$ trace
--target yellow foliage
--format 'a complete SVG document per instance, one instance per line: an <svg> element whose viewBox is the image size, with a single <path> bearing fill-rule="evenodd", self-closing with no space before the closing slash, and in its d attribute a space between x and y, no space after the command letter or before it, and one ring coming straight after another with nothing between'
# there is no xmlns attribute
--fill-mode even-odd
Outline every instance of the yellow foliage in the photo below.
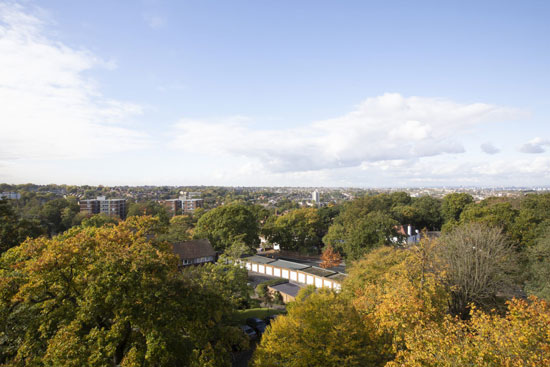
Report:
<svg viewBox="0 0 550 367"><path fill-rule="evenodd" d="M438 281L439 276L432 268L432 260L428 257L426 247L434 244L425 242L410 250L405 250L386 247L373 251L364 259L355 264L344 286L344 292L350 298L353 305L360 314L364 325L368 328L373 328L382 340L387 343L383 351L390 356L405 348L405 336L418 326L428 322L443 319L447 305L448 296L443 287Z"/></svg>
<svg viewBox="0 0 550 367"><path fill-rule="evenodd" d="M386 367L408 366L412 367L431 366L451 367L458 366L478 366L493 367L502 366L513 367L530 366L534 367L543 366L550 366L550 305L544 301L533 297L528 300L513 300L508 303L508 312L504 317L494 313L485 313L474 308L471 312L471 320L464 321L448 316L441 324L431 323L416 328L406 339L407 350L400 352L394 362L388 363Z"/></svg>

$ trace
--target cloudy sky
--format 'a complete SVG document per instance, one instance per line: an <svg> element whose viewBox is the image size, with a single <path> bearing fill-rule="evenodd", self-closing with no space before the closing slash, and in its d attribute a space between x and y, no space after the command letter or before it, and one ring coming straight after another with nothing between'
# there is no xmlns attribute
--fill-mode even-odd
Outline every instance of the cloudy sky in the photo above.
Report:
<svg viewBox="0 0 550 367"><path fill-rule="evenodd" d="M155 1L70 0L0 1L0 182L126 185L166 184L171 185L315 186L397 187L414 186L550 186L550 1L286 1Z"/></svg>

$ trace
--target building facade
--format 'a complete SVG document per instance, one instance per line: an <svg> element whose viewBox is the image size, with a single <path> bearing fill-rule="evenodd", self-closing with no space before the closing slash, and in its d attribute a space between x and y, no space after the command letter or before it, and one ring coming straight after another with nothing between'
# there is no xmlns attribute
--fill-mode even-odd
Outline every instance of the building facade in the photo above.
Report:
<svg viewBox="0 0 550 367"><path fill-rule="evenodd" d="M103 195L95 199L85 200L80 200L80 211L91 215L98 214L105 214L111 216L115 216L125 220L126 216L126 199L106 199Z"/></svg>
<svg viewBox="0 0 550 367"><path fill-rule="evenodd" d="M204 204L204 200L199 198L190 198L186 195L182 195L177 199L171 199L160 201L160 204L164 206L172 216L176 215L193 213L197 208L202 208Z"/></svg>

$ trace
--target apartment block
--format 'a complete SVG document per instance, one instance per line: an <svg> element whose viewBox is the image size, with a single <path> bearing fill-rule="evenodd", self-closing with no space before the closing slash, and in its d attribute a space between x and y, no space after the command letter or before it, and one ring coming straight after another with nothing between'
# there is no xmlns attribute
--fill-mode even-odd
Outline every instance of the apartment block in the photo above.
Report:
<svg viewBox="0 0 550 367"><path fill-rule="evenodd" d="M126 199L106 199L103 195L95 199L85 200L80 200L80 211L90 214L98 214L102 213L111 216L116 216L124 220L126 216Z"/></svg>
<svg viewBox="0 0 550 367"><path fill-rule="evenodd" d="M198 198L189 198L189 195L183 195L176 199L171 199L160 201L160 204L164 206L172 216L176 215L192 213L198 208L202 208L205 200ZM196 195L201 193L191 193ZM184 194L189 194L188 192Z"/></svg>

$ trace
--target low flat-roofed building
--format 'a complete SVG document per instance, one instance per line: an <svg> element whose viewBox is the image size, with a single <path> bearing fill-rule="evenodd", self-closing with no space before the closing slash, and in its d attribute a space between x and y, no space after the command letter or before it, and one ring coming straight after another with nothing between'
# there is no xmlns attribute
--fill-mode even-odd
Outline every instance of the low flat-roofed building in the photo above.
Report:
<svg viewBox="0 0 550 367"><path fill-rule="evenodd" d="M289 302L294 301L298 292L303 288L298 285L291 283L284 283L276 285L266 287L272 292L280 292L282 299L285 304Z"/></svg>

